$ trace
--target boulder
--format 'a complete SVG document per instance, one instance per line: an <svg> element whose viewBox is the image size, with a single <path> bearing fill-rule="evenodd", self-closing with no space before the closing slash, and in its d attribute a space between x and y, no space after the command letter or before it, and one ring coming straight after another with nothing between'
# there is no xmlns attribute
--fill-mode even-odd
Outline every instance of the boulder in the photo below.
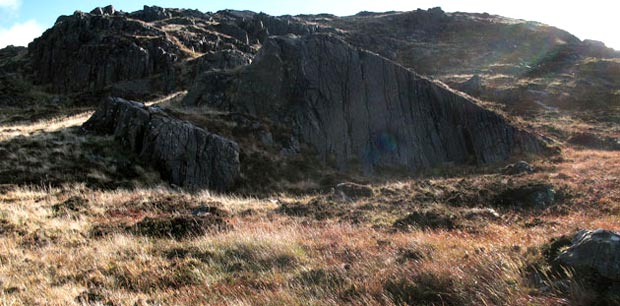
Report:
<svg viewBox="0 0 620 306"><path fill-rule="evenodd" d="M160 109L155 107L146 107L141 103L115 98L108 98L103 101L98 109L88 121L84 123L83 128L100 134L113 135L123 146L136 153L140 158L160 171L163 178L176 185L192 189L207 188L219 191L225 191L231 188L240 176L239 147L235 142L209 132L188 122L179 120L168 115Z"/></svg>
<svg viewBox="0 0 620 306"><path fill-rule="evenodd" d="M513 126L503 117L480 106L474 101L393 62L367 51L354 48L336 37L324 34L312 34L301 37L283 36L270 38L256 56L252 64L233 71L207 73L192 88L184 101L185 106L207 106L230 112L239 112L267 118L292 127L299 138L316 149L321 160L334 164L341 169L346 168L350 161L359 161L369 171L377 167L399 167L414 170L451 162L460 163L485 163L505 160L512 156L525 153L539 154L546 151L546 147L539 137Z"/></svg>
<svg viewBox="0 0 620 306"><path fill-rule="evenodd" d="M581 230L575 235L569 248L560 253L556 260L560 264L573 268L577 273L590 272L594 272L601 278L614 282L620 282L620 234L612 231L599 229L597 230Z"/></svg>
<svg viewBox="0 0 620 306"><path fill-rule="evenodd" d="M468 80L462 83L457 85L456 88L460 90L473 96L480 96L480 95L483 90L482 80L480 76L476 74L476 75L473 76Z"/></svg>
<svg viewBox="0 0 620 306"><path fill-rule="evenodd" d="M555 204L556 192L552 185L544 182L534 182L523 185L509 188L497 196L495 201L497 205L504 206L529 207L544 207Z"/></svg>

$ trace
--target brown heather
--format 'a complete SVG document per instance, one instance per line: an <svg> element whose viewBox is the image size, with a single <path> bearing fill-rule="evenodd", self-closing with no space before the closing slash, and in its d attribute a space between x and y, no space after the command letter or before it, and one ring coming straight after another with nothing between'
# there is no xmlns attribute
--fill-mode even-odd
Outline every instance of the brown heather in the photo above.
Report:
<svg viewBox="0 0 620 306"><path fill-rule="evenodd" d="M77 127L90 115L86 113L44 121L0 126L0 165L4 183L0 188L0 300L2 305L261 305L390 305L395 304L444 305L587 305L593 297L575 282L563 287L556 284L541 251L551 238L571 233L580 228L620 229L619 152L584 150L565 147L561 157L549 162L533 162L540 170L533 174L510 177L495 173L446 174L448 170L441 169L422 178L374 184L375 197L343 202L329 196L314 194L299 196L281 194L256 198L205 192L189 193L161 185L158 175L147 167L135 166L131 176L120 184L119 156L106 159L104 145L114 146L112 139L82 134ZM486 190L492 193L503 185L527 181L548 181L560 192L557 204L545 208L518 209L496 206L487 198L472 199L467 190ZM146 218L162 220L191 215L192 210L205 205L218 208L227 228L207 228L200 234L174 238L165 234L143 235L132 230L133 226ZM412 211L439 206L448 211L464 211L473 207L495 207L502 216L499 220L470 221L451 230L442 227L397 229L391 225ZM55 169L61 170L49 179L42 179ZM69 164L83 163L68 169Z"/></svg>

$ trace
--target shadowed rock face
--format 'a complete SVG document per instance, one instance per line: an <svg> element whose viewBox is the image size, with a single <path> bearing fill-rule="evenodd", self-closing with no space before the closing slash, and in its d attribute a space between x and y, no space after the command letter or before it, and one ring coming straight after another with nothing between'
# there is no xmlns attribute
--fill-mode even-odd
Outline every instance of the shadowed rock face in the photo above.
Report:
<svg viewBox="0 0 620 306"><path fill-rule="evenodd" d="M464 163L469 162L487 163L504 160L515 154L528 153L543 153L545 146L538 138L511 125L502 117L479 106L471 100L378 55L351 46L339 39L329 35L315 34L301 37L277 37L267 41L252 64L234 72L212 72L196 83L184 101L187 106L205 105L228 111L249 113L292 125L302 140L314 146L324 161L334 161L341 168L346 168L349 161L360 161L371 170L374 166L404 167L413 170L448 162Z"/></svg>
<svg viewBox="0 0 620 306"><path fill-rule="evenodd" d="M238 145L234 142L206 131L187 122L172 118L156 107L146 107L141 103L115 98L106 98L95 114L82 126L87 130L102 134L112 135L126 147L136 153L147 162L159 170L163 177L173 184L190 188L206 188L222 191L229 189L239 177L240 173L239 150Z"/></svg>
<svg viewBox="0 0 620 306"><path fill-rule="evenodd" d="M182 53L178 46L167 39L163 31L135 20L128 19L121 13L95 15L77 12L71 16L63 16L59 18L54 27L46 31L42 36L29 45L29 51L38 81L50 84L53 91L59 93L67 93L88 90L94 91L103 89L108 85L121 81L145 79L156 74L172 74L172 63L178 60Z"/></svg>
<svg viewBox="0 0 620 306"><path fill-rule="evenodd" d="M309 25L292 16L276 17L250 12L224 11L213 13L203 13L195 10L175 9L145 6L143 10L130 13L115 10L111 5L88 13L76 11L73 15L59 17L54 26L29 45L28 49L36 80L39 84L48 84L54 93L98 92L107 91L113 95L136 98L183 89L194 80L194 75L185 76L184 71L228 68L249 63L259 46L269 35L294 33L303 34L315 31L316 26Z"/></svg>

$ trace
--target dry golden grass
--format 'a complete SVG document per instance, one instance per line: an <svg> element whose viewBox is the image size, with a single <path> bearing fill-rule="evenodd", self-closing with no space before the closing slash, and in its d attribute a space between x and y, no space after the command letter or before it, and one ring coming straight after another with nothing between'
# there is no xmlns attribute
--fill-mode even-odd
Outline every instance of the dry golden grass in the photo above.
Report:
<svg viewBox="0 0 620 306"><path fill-rule="evenodd" d="M189 193L169 188L156 181L136 177L144 183L136 188L93 188L71 180L56 186L29 184L0 186L0 304L5 305L260 305L391 305L404 303L430 305L562 305L587 303L590 295L575 286L569 292L545 288L552 280L532 281L532 269L541 263L541 248L550 238L572 233L576 228L595 228L620 229L620 194L617 189L620 176L620 153L565 148L562 162L537 162L538 172L516 177L507 177L496 173L426 178L373 185L377 197L352 201L341 201L322 195L297 196L285 195L266 199L214 194L209 192ZM500 221L478 224L475 228L395 230L390 224L408 212L429 205L423 198L439 201L464 192L462 185L472 189L505 184L509 180L545 180L556 186L568 186L570 196L557 205L542 209L513 211L504 207ZM228 213L225 218L232 229L210 231L206 234L182 238L136 235L127 228L144 219L191 215L191 210L202 205L214 206ZM87 114L52 121L0 127L0 143L5 144L27 135L42 143L56 140L50 135L60 131L71 136L64 141L79 142L84 136L75 136L70 128L87 119ZM290 215L282 212L283 205L294 203L300 207L311 207L312 201L320 201L318 208L333 207L335 213L317 218L317 214ZM465 209L458 205L441 203L450 209ZM82 199L74 207L68 204L74 198ZM10 170L11 164L1 163L2 170ZM72 151L58 153L72 159ZM476 203L481 208L494 203ZM95 233L102 228L107 231L101 235Z"/></svg>

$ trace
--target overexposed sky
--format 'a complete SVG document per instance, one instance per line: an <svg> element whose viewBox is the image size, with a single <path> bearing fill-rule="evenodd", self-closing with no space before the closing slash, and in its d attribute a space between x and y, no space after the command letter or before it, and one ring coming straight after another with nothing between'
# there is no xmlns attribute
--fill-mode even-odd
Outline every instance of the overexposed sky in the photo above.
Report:
<svg viewBox="0 0 620 306"><path fill-rule="evenodd" d="M351 15L363 10L380 12L393 10L400 11L423 9L439 6L448 12L458 11L467 12L485 12L509 17L542 22L568 31L582 39L593 39L603 41L606 45L620 50L620 19L619 15L620 1L614 0L605 1L601 0L579 1L531 0L512 1L490 0L382 0L378 1L364 0L348 0L344 1L328 0L283 1L267 0L260 1L238 0L188 0L184 1L162 0L131 1L95 0L0 0L0 48L10 44L25 45L40 34L47 28L51 27L58 16L70 14L75 10L90 11L93 7L113 4L118 10L131 11L140 9L143 4L198 9L202 11L215 11L225 9L243 9L266 12L271 15L329 13L337 15Z"/></svg>

